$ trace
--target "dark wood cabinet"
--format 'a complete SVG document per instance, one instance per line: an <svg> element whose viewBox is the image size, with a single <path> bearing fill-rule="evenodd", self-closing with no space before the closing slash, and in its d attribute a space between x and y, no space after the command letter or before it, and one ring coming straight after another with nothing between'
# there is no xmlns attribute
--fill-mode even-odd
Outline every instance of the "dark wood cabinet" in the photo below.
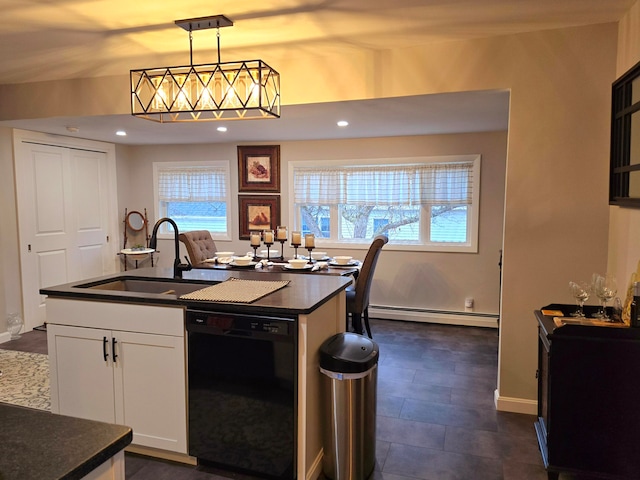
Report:
<svg viewBox="0 0 640 480"><path fill-rule="evenodd" d="M552 317L535 310L538 326L538 418L535 425L542 457L550 479L557 479L560 472L591 475L608 479L640 479L640 329L583 325L565 325L557 327ZM560 305L551 305L545 308L562 309L567 316L575 307Z"/></svg>

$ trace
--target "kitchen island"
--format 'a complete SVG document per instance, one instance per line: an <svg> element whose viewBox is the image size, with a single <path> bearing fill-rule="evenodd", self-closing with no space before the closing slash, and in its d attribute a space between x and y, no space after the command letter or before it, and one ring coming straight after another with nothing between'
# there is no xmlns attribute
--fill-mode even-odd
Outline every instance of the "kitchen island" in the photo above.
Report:
<svg viewBox="0 0 640 480"><path fill-rule="evenodd" d="M0 478L7 480L16 479L24 480L95 479L107 478L124 480L124 457L123 450L131 441L132 436L130 427L115 425L51 414L43 411L0 403L0 417L2 421L0 432L0 443L2 450L0 457Z"/></svg>
<svg viewBox="0 0 640 480"><path fill-rule="evenodd" d="M351 278L327 275L272 273L266 280L288 280L287 286L250 303L206 302L179 298L184 294L233 278L265 281L266 275L250 270L196 270L185 272L182 280L173 279L171 269L154 268L123 273L42 289L41 293L48 296L46 302L49 350L51 366L52 412L130 425L135 433L129 450L193 464L197 459L189 455L187 409L188 338L185 332L185 312L189 309L202 309L224 314L259 315L263 317L286 317L295 325L295 422L296 450L292 476L296 478L316 478L320 475L322 457L320 387L321 380L318 368L318 349L325 339L345 329L345 289L351 282Z"/></svg>

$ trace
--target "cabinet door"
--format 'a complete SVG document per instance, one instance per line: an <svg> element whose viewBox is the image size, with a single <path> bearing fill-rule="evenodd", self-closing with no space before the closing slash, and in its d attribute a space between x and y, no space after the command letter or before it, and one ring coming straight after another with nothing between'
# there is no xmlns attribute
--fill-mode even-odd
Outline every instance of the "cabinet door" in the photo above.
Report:
<svg viewBox="0 0 640 480"><path fill-rule="evenodd" d="M187 454L185 349L184 338L172 336L113 331L115 360L114 371L116 402L116 423L130 426L133 430L133 444L153 447Z"/></svg>
<svg viewBox="0 0 640 480"><path fill-rule="evenodd" d="M51 388L52 410L55 413L111 423L115 421L115 407L113 391L113 371L110 345L111 335L110 331L57 325L48 325L47 329L50 363L51 361Z"/></svg>

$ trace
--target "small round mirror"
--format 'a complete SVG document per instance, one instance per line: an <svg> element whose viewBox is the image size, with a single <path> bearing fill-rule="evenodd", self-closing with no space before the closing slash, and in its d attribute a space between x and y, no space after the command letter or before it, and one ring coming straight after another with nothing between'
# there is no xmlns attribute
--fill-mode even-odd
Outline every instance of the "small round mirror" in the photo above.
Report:
<svg viewBox="0 0 640 480"><path fill-rule="evenodd" d="M145 220L143 216L140 212L136 211L132 211L127 214L126 223L129 228L134 231L139 231L143 229L145 225Z"/></svg>

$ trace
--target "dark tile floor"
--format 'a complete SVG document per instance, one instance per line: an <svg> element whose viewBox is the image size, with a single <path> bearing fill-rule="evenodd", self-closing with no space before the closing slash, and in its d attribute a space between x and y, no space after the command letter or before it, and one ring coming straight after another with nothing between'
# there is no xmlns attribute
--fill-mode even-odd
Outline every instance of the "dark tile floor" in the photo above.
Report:
<svg viewBox="0 0 640 480"><path fill-rule="evenodd" d="M543 480L547 478L540 456L533 424L535 416L496 412L493 401L497 372L497 330L373 319L371 323L375 341L380 345L378 383L376 467L371 480L492 480ZM126 479L131 480L206 480L242 477L220 472L127 454L126 459ZM0 348L46 353L46 333L34 331L24 335L20 340L3 343ZM577 477L561 475L560 480L577 480Z"/></svg>

